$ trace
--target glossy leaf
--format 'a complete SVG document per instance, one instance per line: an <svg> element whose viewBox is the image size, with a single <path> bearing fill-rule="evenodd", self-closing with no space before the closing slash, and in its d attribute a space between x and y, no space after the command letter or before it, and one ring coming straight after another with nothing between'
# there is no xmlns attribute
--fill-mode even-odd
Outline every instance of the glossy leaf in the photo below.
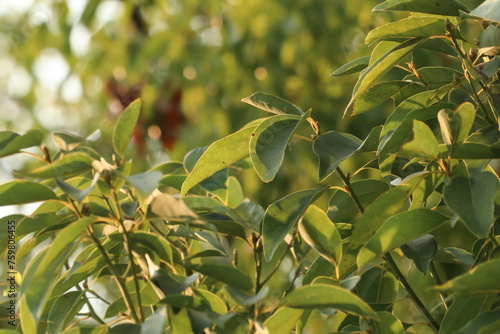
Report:
<svg viewBox="0 0 500 334"><path fill-rule="evenodd" d="M279 309L266 320L263 325L270 333L277 334L288 334L293 331L294 327L302 316L306 311L302 309L297 309L284 307Z"/></svg>
<svg viewBox="0 0 500 334"><path fill-rule="evenodd" d="M450 183L443 188L443 194L444 200L450 209L454 212L459 215L462 220L472 233L479 237L486 237L493 222L494 204L494 200L500 188L500 182L495 174L488 172L480 172L471 174L468 178L463 176L453 177Z"/></svg>
<svg viewBox="0 0 500 334"><path fill-rule="evenodd" d="M342 242L341 237L336 227L330 220L324 211L312 204L306 211L298 226L300 234L304 240L324 257L330 261L336 266L338 266L340 262L342 254Z"/></svg>
<svg viewBox="0 0 500 334"><path fill-rule="evenodd" d="M376 61L364 72L363 72L355 86L352 98L344 114L345 115L348 109L357 98L397 64L407 56L411 52L419 46L424 40L423 38L413 38L393 48L383 56Z"/></svg>
<svg viewBox="0 0 500 334"><path fill-rule="evenodd" d="M349 62L339 68L330 75L334 77L346 75L360 72L361 71L368 66L370 58L369 56L365 56L367 57L362 57Z"/></svg>
<svg viewBox="0 0 500 334"><path fill-rule="evenodd" d="M54 177L63 178L67 178L83 174L92 170L92 162L93 160L88 154L75 152L73 153L66 154L59 159L47 165L25 172L16 172L21 176L28 176L34 178L49 178Z"/></svg>
<svg viewBox="0 0 500 334"><path fill-rule="evenodd" d="M400 213L388 218L376 232L374 236L360 249L357 260L359 269L368 263L368 261L406 243L416 239L436 228L450 218L431 210L422 208Z"/></svg>
<svg viewBox="0 0 500 334"><path fill-rule="evenodd" d="M417 269L425 275L427 273L427 269L429 265L434 258L437 253L438 249L438 245L436 240L431 234L426 234L401 246L401 248L405 256L414 261Z"/></svg>
<svg viewBox="0 0 500 334"><path fill-rule="evenodd" d="M82 232L95 221L93 218L88 217L71 224L61 231L55 238L34 274L33 280L36 284L29 285L25 291L26 302L31 313L37 322L40 318L41 312L52 289L55 282L56 277L55 273L59 273L64 263L69 257L73 248L75 247Z"/></svg>
<svg viewBox="0 0 500 334"><path fill-rule="evenodd" d="M470 15L476 16L485 19L497 22L500 22L500 1L498 0L487 0L470 12Z"/></svg>
<svg viewBox="0 0 500 334"><path fill-rule="evenodd" d="M279 245L295 225L308 206L316 200L327 188L319 188L315 189L303 190L291 194L275 202L268 207L265 214L263 222L262 231L264 252L266 260L270 261Z"/></svg>
<svg viewBox="0 0 500 334"><path fill-rule="evenodd" d="M356 137L349 134L345 134L333 131L321 135L314 141L313 150L319 157L319 181L322 181L333 173L340 163L355 153L361 145L362 141Z"/></svg>
<svg viewBox="0 0 500 334"><path fill-rule="evenodd" d="M189 174L182 187L181 195L185 196L189 190L202 181L230 165L245 158L249 155L249 151L248 147L251 136L257 126L253 126L242 129L237 132L215 142L211 145L208 148L198 161L190 174Z"/></svg>
<svg viewBox="0 0 500 334"><path fill-rule="evenodd" d="M248 97L241 100L244 102L263 110L279 115L283 114L300 115L305 114L301 109L289 102L278 97L273 96L265 93L257 92Z"/></svg>
<svg viewBox="0 0 500 334"><path fill-rule="evenodd" d="M287 307L310 309L311 308L335 308L341 311L351 314L358 315L365 318L378 319L377 314L360 298L354 294L338 286L322 284L315 284L317 285L303 286L291 292L280 305Z"/></svg>
<svg viewBox="0 0 500 334"><path fill-rule="evenodd" d="M375 7L373 10L376 11L386 10L391 11L399 11L418 12L432 14L451 16L459 16L459 11L469 12L467 8L459 2L454 0L388 0Z"/></svg>
<svg viewBox="0 0 500 334"><path fill-rule="evenodd" d="M49 188L39 183L17 180L16 180L0 185L0 206L22 204L50 200L57 200L58 198L54 192Z"/></svg>
<svg viewBox="0 0 500 334"><path fill-rule="evenodd" d="M352 115L358 115L368 111L373 108L377 106L390 98L397 93L406 86L410 84L409 82L401 81L390 81L388 82L384 82L374 85L366 90L365 92L360 95L353 105L353 110Z"/></svg>
<svg viewBox="0 0 500 334"><path fill-rule="evenodd" d="M365 42L370 43L377 40L396 38L408 38L423 37L444 36L446 31L445 28L445 20L437 17L410 17L395 22L391 22L370 31L366 37Z"/></svg>
<svg viewBox="0 0 500 334"><path fill-rule="evenodd" d="M123 159L128 146L130 141L137 122L139 118L141 107L141 99L136 99L123 111L114 127L113 132L113 147L116 153Z"/></svg>
<svg viewBox="0 0 500 334"><path fill-rule="evenodd" d="M248 276L239 270L231 266L222 265L216 264L202 264L198 265L190 265L185 267L196 271L204 275L209 276L220 281L225 283L233 287L240 289L244 291L250 291L254 285Z"/></svg>
<svg viewBox="0 0 500 334"><path fill-rule="evenodd" d="M41 145L43 140L43 133L39 130L29 130L26 134L22 135L9 131L0 131L0 158L14 154L19 153L21 149Z"/></svg>
<svg viewBox="0 0 500 334"><path fill-rule="evenodd" d="M267 119L260 124L251 135L250 146L250 157L255 170L263 182L268 182L272 181L278 172L283 161L286 147L294 132L300 119L298 116L288 115L279 115Z"/></svg>
<svg viewBox="0 0 500 334"><path fill-rule="evenodd" d="M500 282L498 278L500 274L500 259L496 259L494 260L490 260L475 267L471 270L453 279L438 287L439 290L451 290L457 293L466 295L483 294L491 294L500 292Z"/></svg>
<svg viewBox="0 0 500 334"><path fill-rule="evenodd" d="M48 328L50 332L54 334L62 332L66 327L69 321L73 320L73 319L83 306L84 300L81 299L84 293L83 291L72 291L60 296L51 307L48 317Z"/></svg>
<svg viewBox="0 0 500 334"><path fill-rule="evenodd" d="M142 196L146 197L152 193L157 187L159 183L162 178L162 173L155 171L148 172L139 174L131 175L127 177L127 182L131 184Z"/></svg>

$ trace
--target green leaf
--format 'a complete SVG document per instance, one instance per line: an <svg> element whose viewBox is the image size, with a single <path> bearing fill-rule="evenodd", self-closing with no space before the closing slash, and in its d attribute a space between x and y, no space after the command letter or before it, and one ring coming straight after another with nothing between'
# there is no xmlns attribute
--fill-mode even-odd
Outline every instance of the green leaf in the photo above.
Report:
<svg viewBox="0 0 500 334"><path fill-rule="evenodd" d="M278 115L284 114L299 115L303 115L304 113L302 110L293 104L283 99L268 94L257 92L250 96L242 99L242 101L258 108Z"/></svg>
<svg viewBox="0 0 500 334"><path fill-rule="evenodd" d="M219 314L227 314L227 310L226 303L222 300L223 299L214 293L207 290L201 289L196 289L194 290L193 290L195 295L199 297L205 301L210 305L211 310Z"/></svg>
<svg viewBox="0 0 500 334"><path fill-rule="evenodd" d="M477 334L497 333L500 329L500 310L498 309L493 311L483 313L475 319L471 321L464 327L456 333L458 334L479 333Z"/></svg>
<svg viewBox="0 0 500 334"><path fill-rule="evenodd" d="M268 318L265 321L263 325L270 333L277 334L288 334L293 331L294 327L302 316L306 310L283 307L279 309Z"/></svg>
<svg viewBox="0 0 500 334"><path fill-rule="evenodd" d="M0 185L0 206L22 204L50 200L57 200L58 198L54 192L49 188L39 183L17 180L16 180Z"/></svg>
<svg viewBox="0 0 500 334"><path fill-rule="evenodd" d="M198 161L182 186L181 195L185 196L189 190L202 181L213 175L219 171L234 163L243 159L249 155L249 151L248 147L252 134L257 126L252 126L241 130L215 142L211 145L208 148Z"/></svg>
<svg viewBox="0 0 500 334"><path fill-rule="evenodd" d="M497 22L500 22L500 1L498 0L487 0L470 12L470 15L476 16L485 19Z"/></svg>
<svg viewBox="0 0 500 334"><path fill-rule="evenodd" d="M324 211L312 204L306 211L298 226L300 234L304 240L324 257L333 263L337 268L340 262L342 254L342 242L341 237L336 227L330 220Z"/></svg>
<svg viewBox="0 0 500 334"><path fill-rule="evenodd" d="M405 256L414 261L417 269L425 275L427 272L428 265L429 265L436 255L438 250L438 245L436 240L431 234L426 234L420 237L401 246L401 248Z"/></svg>
<svg viewBox="0 0 500 334"><path fill-rule="evenodd" d="M132 245L137 244L141 244L145 246L148 250L152 250L159 256L161 260L165 261L168 263L172 263L172 251L170 245L166 241L156 234L150 233L143 231L135 231L129 235Z"/></svg>
<svg viewBox="0 0 500 334"><path fill-rule="evenodd" d="M262 231L264 252L266 260L270 261L279 245L297 222L308 206L316 200L327 188L318 188L314 189L304 190L293 193L275 202L268 207L265 214L263 222Z"/></svg>
<svg viewBox="0 0 500 334"><path fill-rule="evenodd" d="M56 178L55 180L58 186L68 195L72 197L77 201L80 202L93 190L99 179L100 174L96 173L94 176L93 180L89 187L85 189L80 189L69 184L60 179Z"/></svg>
<svg viewBox="0 0 500 334"><path fill-rule="evenodd" d="M427 209L422 208L400 213L388 218L376 232L374 236L359 250L357 261L359 269L368 263L370 260L406 243L416 239L436 228L449 219L449 218L437 212Z"/></svg>
<svg viewBox="0 0 500 334"><path fill-rule="evenodd" d="M329 218L335 223L342 222L350 222L359 212L359 210L352 199L350 195L343 191L337 190L331 198L329 204L327 213ZM378 197L388 190L390 189L387 183L382 181L371 179L365 179L357 181L351 183L353 190L363 207L367 207L369 205Z"/></svg>
<svg viewBox="0 0 500 334"><path fill-rule="evenodd" d="M427 67L422 67L418 69L418 75L425 83L430 89L438 89L443 86L452 82L456 79L453 78L463 76L463 73L452 68L446 67L432 66ZM420 80L415 74L411 74L406 76L403 80L409 80L419 82Z"/></svg>
<svg viewBox="0 0 500 334"><path fill-rule="evenodd" d="M479 42L479 49L478 51L479 55L496 56L500 55L500 29L494 25L489 25L481 34Z"/></svg>
<svg viewBox="0 0 500 334"><path fill-rule="evenodd" d="M58 297L52 306L49 313L48 318L48 328L51 334L61 333L67 326L69 324L67 323L73 320L76 315L80 310L85 302L82 298L84 291L72 291Z"/></svg>
<svg viewBox="0 0 500 334"><path fill-rule="evenodd" d="M360 298L354 294L338 286L323 284L315 284L317 285L303 286L291 292L280 305L287 307L308 309L323 308L335 308L343 312L360 316L365 318L378 319L377 314Z"/></svg>
<svg viewBox="0 0 500 334"><path fill-rule="evenodd" d="M500 67L500 60L496 56L492 59L484 62L480 64L474 66L475 71L480 75L481 75L483 79L487 79L493 77L498 71Z"/></svg>
<svg viewBox="0 0 500 334"><path fill-rule="evenodd" d="M336 76L341 76L360 72L361 71L368 66L370 58L369 56L365 56L354 60L349 62L346 64L342 66L332 73L331 76L335 77Z"/></svg>
<svg viewBox="0 0 500 334"><path fill-rule="evenodd" d="M340 163L352 155L358 150L362 143L362 141L356 137L349 134L345 134L333 131L323 134L316 138L313 145L313 151L319 156L319 181L322 181L333 173Z"/></svg>
<svg viewBox="0 0 500 334"><path fill-rule="evenodd" d="M463 176L453 177L450 183L443 188L443 198L448 207L459 216L472 233L478 237L486 237L493 222L494 204L494 200L500 188L500 182L495 174L488 172L478 172L471 174L468 178Z"/></svg>
<svg viewBox="0 0 500 334"><path fill-rule="evenodd" d="M226 286L225 288L229 294L237 303L245 305L252 305L262 300L267 296L269 289L270 288L266 287L260 291L260 292L255 295L249 295L242 292L229 286Z"/></svg>
<svg viewBox="0 0 500 334"><path fill-rule="evenodd" d="M113 147L117 155L123 159L137 122L139 118L141 106L141 99L136 99L123 111L114 127L113 134Z"/></svg>
<svg viewBox="0 0 500 334"><path fill-rule="evenodd" d="M377 312L378 318L379 316L380 321L372 323L375 328L375 333L380 334L404 334L406 333L402 324L400 320L393 314L389 312Z"/></svg>
<svg viewBox="0 0 500 334"><path fill-rule="evenodd" d="M225 283L231 286L244 291L251 291L253 287L253 284L250 278L245 274L239 270L231 266L216 264L200 264L198 265L190 265L185 267L188 269L194 270L204 275L209 276L215 279Z"/></svg>
<svg viewBox="0 0 500 334"><path fill-rule="evenodd" d="M333 264L323 257L319 255L309 268L305 274L303 280L303 285L308 285L312 283L316 277L323 276L330 277L335 271Z"/></svg>
<svg viewBox="0 0 500 334"><path fill-rule="evenodd" d="M288 115L278 115L267 119L260 124L251 135L250 144L250 157L255 170L263 182L268 182L272 181L278 172L283 161L286 147L294 132L300 119L298 116Z"/></svg>
<svg viewBox="0 0 500 334"><path fill-rule="evenodd" d="M500 282L498 278L500 274L500 259L493 260L489 260L488 262L482 263L471 270L453 279L438 287L439 290L451 290L457 293L465 295L476 294L495 294L500 292Z"/></svg>
<svg viewBox="0 0 500 334"><path fill-rule="evenodd" d="M490 307L492 302L490 297L484 296L458 296L449 308L444 317L440 329L440 333L445 334L455 334L470 321L485 311ZM477 332L468 332L472 334Z"/></svg>
<svg viewBox="0 0 500 334"><path fill-rule="evenodd" d="M355 249L363 245L367 241L373 237L378 229L384 223L386 219L392 216L398 212L403 208L416 185L402 184L386 192L376 199L371 205L367 207L364 213L354 225L354 227L350 243L351 248Z"/></svg>
<svg viewBox="0 0 500 334"><path fill-rule="evenodd" d="M32 281L37 283L27 286L25 292L26 302L30 311L37 323L40 318L41 312L52 289L59 272L64 264L71 254L72 250L77 246L79 237L88 226L95 222L94 218L87 217L79 220L69 225L60 232L49 247L34 275Z"/></svg>
<svg viewBox="0 0 500 334"><path fill-rule="evenodd" d="M344 113L344 115L355 100L378 80L415 49L425 40L422 38L414 38L400 44L386 53L363 72L357 82L351 100Z"/></svg>
<svg viewBox="0 0 500 334"><path fill-rule="evenodd" d="M491 146L478 143L464 142L465 143L458 144L452 153L450 158L457 159L488 159L497 159L500 155L500 145Z"/></svg>
<svg viewBox="0 0 500 334"><path fill-rule="evenodd" d="M26 134L22 135L9 131L0 131L0 158L17 153L19 153L21 149L30 147L35 146L41 146L43 139L43 133L38 130L29 130Z"/></svg>
<svg viewBox="0 0 500 334"><path fill-rule="evenodd" d="M475 116L475 107L470 103L463 103L454 111L447 109L440 110L438 114L438 118L444 142L448 147L448 151L451 153L455 144L463 142L469 135L469 133L473 125Z"/></svg>
<svg viewBox="0 0 500 334"><path fill-rule="evenodd" d="M86 153L79 153L75 152L75 153L64 154L61 158L51 163L33 170L24 172L15 172L15 174L22 176L28 176L34 178L50 178L54 177L61 178L68 178L86 173L92 170L92 163L93 159Z"/></svg>
<svg viewBox="0 0 500 334"><path fill-rule="evenodd" d="M53 132L52 137L56 145L58 146L61 151L71 151L81 145L81 144L86 142L85 138L80 136L65 132Z"/></svg>
<svg viewBox="0 0 500 334"><path fill-rule="evenodd" d="M459 16L459 11L469 12L467 8L459 2L454 0L388 0L375 7L372 11L380 11L384 10L391 11L401 11L418 12L432 14L451 16Z"/></svg>
<svg viewBox="0 0 500 334"><path fill-rule="evenodd" d="M127 182L131 184L142 196L146 197L152 193L157 187L159 183L162 178L162 173L155 171L149 171L149 172L132 175L127 177Z"/></svg>
<svg viewBox="0 0 500 334"><path fill-rule="evenodd" d="M439 155L439 145L432 131L426 124L422 122L417 120L413 120L413 130L414 136L413 140L405 144L402 149L406 156L409 156L410 158L417 157L422 157L428 159L435 160Z"/></svg>
<svg viewBox="0 0 500 334"><path fill-rule="evenodd" d="M406 86L410 84L409 82L401 81L391 81L387 82L383 82L375 85L369 88L357 98L353 105L353 110L352 115L358 115L368 111L382 103L400 91Z"/></svg>
<svg viewBox="0 0 500 334"><path fill-rule="evenodd" d="M395 22L391 22L370 31L366 37L365 42L368 44L374 41L387 39L398 38L432 37L437 36L444 36L446 31L445 26L445 19L434 17L410 17Z"/></svg>

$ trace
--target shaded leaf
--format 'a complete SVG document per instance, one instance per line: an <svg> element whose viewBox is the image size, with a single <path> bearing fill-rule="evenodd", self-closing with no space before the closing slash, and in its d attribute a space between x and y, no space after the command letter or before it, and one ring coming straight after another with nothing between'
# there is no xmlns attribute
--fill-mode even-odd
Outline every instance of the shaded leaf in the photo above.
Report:
<svg viewBox="0 0 500 334"><path fill-rule="evenodd" d="M49 188L39 183L17 180L15 180L10 182L0 185L0 206L22 204L50 200L57 200L58 198L54 192Z"/></svg>
<svg viewBox="0 0 500 334"><path fill-rule="evenodd" d="M152 193L157 187L159 183L162 178L162 173L155 171L151 171L139 174L131 175L127 177L127 182L129 182L142 196L146 197Z"/></svg>
<svg viewBox="0 0 500 334"><path fill-rule="evenodd" d="M181 195L185 196L189 190L202 181L230 165L238 161L243 159L249 155L249 151L248 147L252 133L256 128L258 126L253 126L242 129L237 132L215 142L211 145L208 148L198 161L182 186Z"/></svg>
<svg viewBox="0 0 500 334"><path fill-rule="evenodd" d="M470 175L468 178L463 176L453 177L450 183L443 188L443 198L448 207L459 216L472 233L479 237L486 237L493 222L494 204L494 200L500 188L500 183L495 174L488 172L478 172Z"/></svg>
<svg viewBox="0 0 500 334"><path fill-rule="evenodd" d="M387 82L383 82L375 85L369 88L363 93L359 96L357 100L354 102L352 115L358 115L363 113L377 106L390 98L397 93L406 86L410 84L410 82L400 81L391 81Z"/></svg>
<svg viewBox="0 0 500 334"><path fill-rule="evenodd" d="M215 279L225 283L231 286L244 291L248 291L252 290L253 284L250 278L245 274L239 270L231 266L216 264L200 264L198 265L190 265L185 268L197 271L204 275L209 276Z"/></svg>
<svg viewBox="0 0 500 334"><path fill-rule="evenodd" d="M22 135L9 131L0 131L0 158L20 152L21 149L36 146L41 146L43 139L43 133L39 130L29 130L26 134Z"/></svg>
<svg viewBox="0 0 500 334"><path fill-rule="evenodd" d="M433 236L429 234L426 234L420 237L401 246L401 248L405 256L414 261L417 269L425 275L427 271L428 266L436 255L438 250L438 246L437 242Z"/></svg>
<svg viewBox="0 0 500 334"><path fill-rule="evenodd" d="M496 56L500 54L500 29L494 25L489 25L481 34L479 42L479 48L478 52L480 56L481 55Z"/></svg>
<svg viewBox="0 0 500 334"><path fill-rule="evenodd" d="M270 261L279 245L294 226L310 204L316 200L327 188L316 188L293 193L275 202L268 207L265 214L262 227L263 245L266 261Z"/></svg>
<svg viewBox="0 0 500 334"><path fill-rule="evenodd" d="M242 292L229 286L226 286L225 288L229 294L237 303L245 305L252 305L262 300L267 296L269 289L267 286L258 293L255 295L249 295Z"/></svg>
<svg viewBox="0 0 500 334"><path fill-rule="evenodd" d="M356 152L363 142L356 137L349 134L345 134L333 131L327 133L323 134L316 138L313 145L313 151L319 156L319 181L322 181L333 173L340 163Z"/></svg>
<svg viewBox="0 0 500 334"><path fill-rule="evenodd" d="M445 283L436 288L440 290L451 290L457 293L466 295L475 294L491 294L500 292L500 282L498 278L500 274L500 259L495 259L478 265L471 270Z"/></svg>
<svg viewBox="0 0 500 334"><path fill-rule="evenodd" d="M357 260L360 269L372 259L406 243L416 239L436 228L449 219L449 218L437 212L427 209L422 208L400 213L388 218L376 232L374 236L363 246L359 252Z"/></svg>
<svg viewBox="0 0 500 334"><path fill-rule="evenodd" d="M139 117L141 106L141 99L136 99L123 111L114 127L113 132L113 147L117 155L123 159Z"/></svg>
<svg viewBox="0 0 500 334"><path fill-rule="evenodd" d="M54 179L59 187L68 195L72 197L78 201L79 202L83 200L93 189L97 183L99 179L100 173L96 173L89 187L85 189L81 189L73 186L69 184L58 178Z"/></svg>
<svg viewBox="0 0 500 334"><path fill-rule="evenodd" d="M440 330L440 333L447 334L455 334L470 321L488 309L491 305L491 299L486 296L458 296L454 301L446 313L442 322Z"/></svg>
<svg viewBox="0 0 500 334"><path fill-rule="evenodd" d="M156 234L143 231L135 231L129 235L132 245L137 244L141 244L145 246L148 250L152 250L159 256L161 260L171 263L172 261L172 251L170 245L162 238Z"/></svg>
<svg viewBox="0 0 500 334"><path fill-rule="evenodd" d="M354 294L338 286L322 284L315 284L317 285L303 286L291 292L281 304L287 307L310 309L308 308L335 308L341 311L367 318L378 319L377 314L360 298Z"/></svg>
<svg viewBox="0 0 500 334"><path fill-rule="evenodd" d="M14 172L21 176L28 176L34 178L49 178L54 177L63 178L67 178L83 174L92 170L92 162L93 160L88 154L75 152L63 155L61 158L47 165L25 172Z"/></svg>
<svg viewBox="0 0 500 334"><path fill-rule="evenodd" d="M377 312L378 318L379 316L380 321L372 323L375 328L375 333L380 334L406 334L405 330L400 320L393 314L389 312Z"/></svg>
<svg viewBox="0 0 500 334"><path fill-rule="evenodd" d="M485 334L498 332L500 329L500 311L498 308L497 310L486 312L482 314L475 319L471 321L459 331L458 330L457 334L466 334L470 333Z"/></svg>
<svg viewBox="0 0 500 334"><path fill-rule="evenodd" d="M76 148L81 145L81 144L86 142L86 138L66 132L53 132L52 137L56 145L58 146L61 151L70 151Z"/></svg>
<svg viewBox="0 0 500 334"><path fill-rule="evenodd" d="M83 291L72 291L60 296L54 303L51 308L48 317L48 328L51 334L59 333L67 327L68 321L72 321L73 319L83 306L85 302L82 298L83 294Z"/></svg>
<svg viewBox="0 0 500 334"><path fill-rule="evenodd" d="M256 92L250 96L243 99L241 101L249 104L258 108L278 115L285 114L300 115L305 114L300 108L289 102L281 98L264 93L260 92Z"/></svg>

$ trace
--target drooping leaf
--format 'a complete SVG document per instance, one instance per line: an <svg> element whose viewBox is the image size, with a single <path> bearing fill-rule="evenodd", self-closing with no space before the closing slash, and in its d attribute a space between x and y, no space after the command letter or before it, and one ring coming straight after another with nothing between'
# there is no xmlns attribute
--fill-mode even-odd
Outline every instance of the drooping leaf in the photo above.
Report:
<svg viewBox="0 0 500 334"><path fill-rule="evenodd" d="M57 200L58 198L54 192L49 188L39 183L17 180L15 180L10 182L0 185L0 206L22 204L50 200Z"/></svg>
<svg viewBox="0 0 500 334"><path fill-rule="evenodd" d="M357 82L350 102L344 113L344 115L357 98L377 81L410 53L420 45L424 40L424 38L413 38L395 47L381 57L366 69L360 77Z"/></svg>
<svg viewBox="0 0 500 334"><path fill-rule="evenodd" d="M85 189L81 189L73 186L69 184L58 178L54 179L59 187L68 195L72 197L78 201L79 202L83 200L94 188L98 181L100 174L96 173L89 187Z"/></svg>
<svg viewBox="0 0 500 334"><path fill-rule="evenodd" d="M356 137L349 134L345 134L333 131L318 136L313 145L313 151L319 156L319 181L322 181L333 173L340 163L356 152L363 142Z"/></svg>
<svg viewBox="0 0 500 334"><path fill-rule="evenodd" d="M303 286L291 292L281 304L286 307L310 309L308 308L335 308L344 312L367 318L378 319L377 314L360 298L354 294L340 287L334 285L320 284L314 284L316 285Z"/></svg>
<svg viewBox="0 0 500 334"><path fill-rule="evenodd" d="M202 181L230 165L245 158L249 155L249 151L248 147L252 133L253 133L257 126L253 126L242 129L237 132L215 142L208 148L198 161L190 174L189 174L182 187L181 195L185 196L189 190Z"/></svg>
<svg viewBox="0 0 500 334"><path fill-rule="evenodd" d="M459 11L469 12L468 10L464 5L457 1L453 0L388 0L375 7L373 11L380 11L384 10L391 11L399 11L418 12L432 14L451 16L459 16Z"/></svg>
<svg viewBox="0 0 500 334"><path fill-rule="evenodd" d="M25 291L26 302L33 317L38 322L43 308L55 282L56 275L62 267L71 254L72 249L76 246L78 240L82 232L95 221L93 217L85 217L69 225L58 234L50 246L34 274L33 281L37 284L32 284L27 287Z"/></svg>
<svg viewBox="0 0 500 334"><path fill-rule="evenodd" d="M28 176L34 178L49 178L53 177L62 178L67 178L83 174L92 170L92 162L93 160L88 154L76 152L72 153L66 154L59 159L47 165L25 172L16 172L15 174L22 176Z"/></svg>
<svg viewBox="0 0 500 334"><path fill-rule="evenodd" d="M438 287L439 290L451 290L457 293L465 295L486 294L491 294L500 292L500 282L497 277L500 273L500 259L494 259L480 264L469 271L449 281Z"/></svg>
<svg viewBox="0 0 500 334"><path fill-rule="evenodd" d="M351 61L344 65L339 68L330 75L334 77L346 75L360 72L361 71L368 66L370 58L369 56L365 56Z"/></svg>
<svg viewBox="0 0 500 334"><path fill-rule="evenodd" d="M263 182L268 182L272 181L278 172L283 161L286 147L292 136L301 117L290 115L278 115L267 119L260 124L251 135L250 144L250 157L255 170Z"/></svg>
<svg viewBox="0 0 500 334"><path fill-rule="evenodd" d="M216 264L201 264L197 265L190 265L185 267L196 271L204 275L209 276L213 278L218 280L238 289L245 291L251 291L253 286L251 279L245 274L239 270L231 266Z"/></svg>
<svg viewBox="0 0 500 334"><path fill-rule="evenodd" d="M142 196L146 197L152 193L157 187L159 183L162 178L162 173L155 171L149 171L149 172L132 175L128 176L127 180Z"/></svg>
<svg viewBox="0 0 500 334"><path fill-rule="evenodd" d="M353 110L352 115L358 115L368 111L373 108L377 106L390 98L397 93L406 86L410 84L410 82L400 81L390 81L388 82L384 82L374 85L366 90L365 92L360 95L353 105Z"/></svg>
<svg viewBox="0 0 500 334"><path fill-rule="evenodd" d="M494 204L494 200L497 195L500 188L500 182L495 174L487 172L472 173L469 177L458 176L452 178L450 183L443 188L443 198L448 207L459 216L472 233L479 237L486 237L493 222Z"/></svg>
<svg viewBox="0 0 500 334"><path fill-rule="evenodd" d="M485 19L497 22L500 22L500 1L498 0L487 0L470 12L470 15L476 16Z"/></svg>
<svg viewBox="0 0 500 334"><path fill-rule="evenodd" d="M298 226L300 234L305 241L312 247L318 251L320 255L331 261L334 265L338 267L342 254L342 241L338 230L328 217L325 212L316 206L311 205L306 211Z"/></svg>
<svg viewBox="0 0 500 334"><path fill-rule="evenodd" d="M446 31L444 19L436 17L410 17L395 22L391 22L370 31L366 37L365 43L370 44L372 41L396 38L410 38L423 37L444 36Z"/></svg>
<svg viewBox="0 0 500 334"><path fill-rule="evenodd" d="M376 232L374 236L360 249L357 260L360 269L372 259L406 243L416 239L436 228L449 219L449 218L435 211L422 208L400 213L388 218Z"/></svg>
<svg viewBox="0 0 500 334"><path fill-rule="evenodd" d="M242 99L242 101L258 108L278 115L284 114L299 115L303 115L304 113L301 109L289 102L278 97L273 96L265 93L257 92L250 96Z"/></svg>
<svg viewBox="0 0 500 334"><path fill-rule="evenodd" d="M406 257L413 260L418 270L425 275L427 271L428 266L436 255L438 250L438 246L437 242L433 236L429 234L426 234L401 246L401 248Z"/></svg>
<svg viewBox="0 0 500 334"><path fill-rule="evenodd" d="M273 203L267 208L263 222L262 231L264 252L266 260L270 261L279 245L297 222L308 206L316 200L327 188L318 188L314 189L305 190L293 193Z"/></svg>
<svg viewBox="0 0 500 334"><path fill-rule="evenodd" d="M123 111L114 127L113 132L113 147L117 155L123 159L139 117L141 106L141 99L136 99Z"/></svg>
<svg viewBox="0 0 500 334"><path fill-rule="evenodd" d="M43 133L39 130L29 130L26 134L22 135L9 131L0 131L0 158L20 152L21 149L41 145L43 138Z"/></svg>
<svg viewBox="0 0 500 334"><path fill-rule="evenodd" d="M51 307L48 317L48 328L50 332L55 334L60 333L65 329L68 324L68 321L72 321L73 319L83 306L85 302L82 298L84 291L72 291L60 296Z"/></svg>
<svg viewBox="0 0 500 334"><path fill-rule="evenodd" d="M298 309L283 307L278 310L272 315L264 321L264 326L270 333L277 334L288 334L293 331L294 327L302 316L306 311L302 309Z"/></svg>

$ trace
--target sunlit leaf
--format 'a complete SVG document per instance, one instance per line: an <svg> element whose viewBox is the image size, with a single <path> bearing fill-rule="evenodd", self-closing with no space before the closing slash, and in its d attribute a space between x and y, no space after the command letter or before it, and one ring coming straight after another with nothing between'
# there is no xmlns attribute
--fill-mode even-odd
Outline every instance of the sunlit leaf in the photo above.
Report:
<svg viewBox="0 0 500 334"><path fill-rule="evenodd" d="M130 141L137 122L138 121L141 108L141 99L136 99L123 111L114 127L113 132L113 146L116 153L123 159L128 146Z"/></svg>
<svg viewBox="0 0 500 334"><path fill-rule="evenodd" d="M357 98L353 105L353 110L352 115L358 115L368 111L373 108L377 106L387 100L400 91L406 86L410 84L410 82L400 81L391 81L387 82L384 82L374 85L368 89Z"/></svg>
<svg viewBox="0 0 500 334"><path fill-rule="evenodd" d="M92 161L95 161L88 154L75 152L63 155L61 158L47 165L25 172L15 172L21 176L28 176L32 178L49 178L54 177L63 178L67 178L83 174L92 170Z"/></svg>
<svg viewBox="0 0 500 334"><path fill-rule="evenodd" d="M370 43L374 41L383 39L400 38L431 37L434 36L444 36L446 31L445 26L445 19L434 17L410 17L397 21L388 23L370 31L366 37L365 42Z"/></svg>
<svg viewBox="0 0 500 334"><path fill-rule="evenodd" d="M40 146L43 140L43 133L39 130L29 130L26 134L22 135L9 131L0 131L0 158L17 153L22 149L34 146Z"/></svg>
<svg viewBox="0 0 500 334"><path fill-rule="evenodd" d="M500 293L500 282L498 278L500 274L500 259L495 259L478 265L471 270L447 282L438 288L441 290L451 290L457 293L466 295L475 294L485 294Z"/></svg>
<svg viewBox="0 0 500 334"><path fill-rule="evenodd" d="M439 155L439 145L432 131L426 124L422 122L417 120L413 120L413 131L414 135L413 140L409 142L402 146L403 153L408 156L413 157L422 157L428 159L436 159Z"/></svg>
<svg viewBox="0 0 500 334"><path fill-rule="evenodd" d="M289 102L278 97L273 96L262 92L257 92L248 97L244 98L242 101L258 108L278 115L283 114L301 115L305 113L301 109Z"/></svg>
<svg viewBox="0 0 500 334"><path fill-rule="evenodd" d="M386 10L391 11L399 11L418 12L432 14L451 16L459 16L459 11L469 12L467 8L459 2L454 0L388 0L375 7L373 10L376 11Z"/></svg>
<svg viewBox="0 0 500 334"><path fill-rule="evenodd" d="M58 199L55 193L49 188L39 183L17 180L16 180L0 185L0 206L29 203L50 200L56 200Z"/></svg>
<svg viewBox="0 0 500 334"><path fill-rule="evenodd" d="M338 286L321 284L315 284L317 285L303 286L291 292L281 304L283 306L297 308L303 308L307 309L312 308L335 308L344 312L367 318L378 319L377 314L360 298L354 294Z"/></svg>
<svg viewBox="0 0 500 334"><path fill-rule="evenodd" d="M362 57L349 62L346 64L342 66L332 73L331 76L335 77L336 76L341 76L359 72L368 66L370 58L369 56L365 56L367 57Z"/></svg>
<svg viewBox="0 0 500 334"><path fill-rule="evenodd" d="M265 328L271 333L276 334L288 334L293 331L296 324L306 310L301 309L297 309L284 307L279 309L267 319L264 323Z"/></svg>
<svg viewBox="0 0 500 334"><path fill-rule="evenodd" d="M327 188L318 188L316 189L304 190L293 193L273 203L267 208L264 219L262 229L264 252L266 260L270 261L279 245L295 225L308 206L316 200Z"/></svg>
<svg viewBox="0 0 500 334"><path fill-rule="evenodd" d="M472 11L471 10L470 15L476 16L485 19L497 22L500 22L500 1L498 0L486 0Z"/></svg>

